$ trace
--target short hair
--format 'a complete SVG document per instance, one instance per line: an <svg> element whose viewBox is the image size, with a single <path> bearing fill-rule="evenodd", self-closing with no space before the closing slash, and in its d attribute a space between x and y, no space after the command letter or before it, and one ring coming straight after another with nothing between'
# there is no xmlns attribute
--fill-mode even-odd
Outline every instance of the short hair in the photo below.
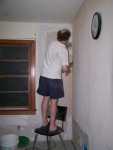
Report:
<svg viewBox="0 0 113 150"><path fill-rule="evenodd" d="M71 36L71 32L67 29L61 29L63 30L59 30L57 33L57 40L60 41L65 41L69 40L70 36Z"/></svg>

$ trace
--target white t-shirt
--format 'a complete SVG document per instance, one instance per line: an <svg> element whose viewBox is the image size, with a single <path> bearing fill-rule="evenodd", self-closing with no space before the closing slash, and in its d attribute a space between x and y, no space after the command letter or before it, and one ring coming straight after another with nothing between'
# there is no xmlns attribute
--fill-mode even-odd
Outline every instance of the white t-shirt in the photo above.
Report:
<svg viewBox="0 0 113 150"><path fill-rule="evenodd" d="M61 74L62 66L68 65L68 52L64 44L60 43L62 42L54 41L56 42L53 42L49 45L48 50L45 57L42 71L41 75L48 78L55 79L61 79Z"/></svg>

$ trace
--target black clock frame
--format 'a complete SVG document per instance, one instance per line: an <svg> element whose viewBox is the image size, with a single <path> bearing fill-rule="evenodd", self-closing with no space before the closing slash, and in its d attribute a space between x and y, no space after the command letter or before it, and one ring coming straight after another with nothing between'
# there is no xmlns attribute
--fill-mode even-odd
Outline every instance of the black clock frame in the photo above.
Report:
<svg viewBox="0 0 113 150"><path fill-rule="evenodd" d="M95 12L92 19L91 28L91 32L93 39L98 39L100 34L101 30L102 21L101 16L99 12ZM98 18L98 29L96 35L95 37L92 30L92 26L93 20L95 16L96 14Z"/></svg>

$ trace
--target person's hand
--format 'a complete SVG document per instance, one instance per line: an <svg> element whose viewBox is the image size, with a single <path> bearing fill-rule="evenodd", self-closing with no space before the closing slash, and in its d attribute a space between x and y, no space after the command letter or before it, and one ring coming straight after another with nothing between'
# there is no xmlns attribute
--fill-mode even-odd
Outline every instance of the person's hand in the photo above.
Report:
<svg viewBox="0 0 113 150"><path fill-rule="evenodd" d="M62 72L63 73L66 75L64 76L68 76L71 72L71 65L72 67L73 63L68 64L70 65L64 66L63 65Z"/></svg>
<svg viewBox="0 0 113 150"><path fill-rule="evenodd" d="M65 76L67 76L71 73L71 69L69 67L67 71L65 71Z"/></svg>

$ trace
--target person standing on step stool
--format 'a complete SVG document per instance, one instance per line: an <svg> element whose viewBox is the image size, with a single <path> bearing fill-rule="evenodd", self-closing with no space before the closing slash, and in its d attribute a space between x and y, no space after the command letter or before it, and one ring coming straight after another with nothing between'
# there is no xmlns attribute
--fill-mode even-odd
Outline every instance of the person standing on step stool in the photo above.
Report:
<svg viewBox="0 0 113 150"><path fill-rule="evenodd" d="M62 73L66 73L64 74L67 75L70 73L70 65L68 61L68 52L66 48L66 44L68 41L71 35L71 32L67 29L62 29L57 32L57 40L51 43L48 48L44 61L42 71L39 80L39 86L37 92L39 94L43 96L42 101L41 107L42 117L43 124L42 125L40 128L41 130L49 128L48 129L49 132L53 132L57 131L56 119L57 105L59 99L63 97L64 97L64 90L62 77ZM48 122L47 111L48 113L48 100L50 103L50 122Z"/></svg>

